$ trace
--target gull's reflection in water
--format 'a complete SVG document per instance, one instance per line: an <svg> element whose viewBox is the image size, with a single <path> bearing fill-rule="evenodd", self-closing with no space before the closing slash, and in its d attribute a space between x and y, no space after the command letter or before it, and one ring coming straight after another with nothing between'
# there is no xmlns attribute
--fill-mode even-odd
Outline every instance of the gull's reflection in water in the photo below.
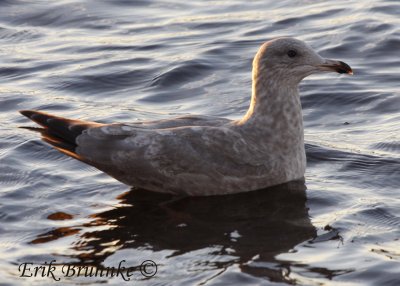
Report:
<svg viewBox="0 0 400 286"><path fill-rule="evenodd" d="M74 248L83 252L76 257L84 264L99 265L109 256L123 249L141 249L146 248L154 251L167 250L172 250L173 254L167 257L179 255L213 246L219 246L220 252L216 253L213 247L213 255L228 255L233 259L212 266L226 268L234 264L238 265L243 272L260 277L266 277L275 281L284 281L282 270L256 266L251 264L257 264L280 263L274 257L279 254L288 252L297 245L316 236L316 231L310 221L306 204L306 197L304 181L298 181L262 190L232 195L207 197L187 197L179 198L169 195L161 194L135 189L121 196L121 205L113 209L94 215L94 221L87 228ZM106 249L110 244L114 247ZM208 264L207 260L201 263Z"/></svg>

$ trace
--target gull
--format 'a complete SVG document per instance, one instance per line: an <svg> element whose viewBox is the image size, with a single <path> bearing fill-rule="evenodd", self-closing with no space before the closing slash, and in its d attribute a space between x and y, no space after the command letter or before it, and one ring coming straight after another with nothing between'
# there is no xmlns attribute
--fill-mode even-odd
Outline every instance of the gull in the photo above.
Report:
<svg viewBox="0 0 400 286"><path fill-rule="evenodd" d="M309 75L322 72L336 72L342 74L353 74L351 67L342 61L324 59L307 44L300 40L288 37L282 37L263 43L253 59L251 103L247 112L239 121L218 117L189 115L165 120L137 122L128 124L122 123L109 124L69 119L33 110L22 110L20 113L42 126L42 138L60 151L72 157L95 167L128 185L153 191L181 195L200 196L229 194L261 189L304 178L306 163L302 111L298 87L301 80Z"/></svg>

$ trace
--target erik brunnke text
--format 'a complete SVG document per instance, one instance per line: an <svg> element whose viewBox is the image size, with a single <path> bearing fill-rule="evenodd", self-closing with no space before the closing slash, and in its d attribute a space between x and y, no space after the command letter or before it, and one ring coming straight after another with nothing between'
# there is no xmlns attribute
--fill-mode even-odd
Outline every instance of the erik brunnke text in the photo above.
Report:
<svg viewBox="0 0 400 286"><path fill-rule="evenodd" d="M57 264L55 259L51 261L38 265L28 262L21 263L18 268L19 277L27 277L25 278L36 277L49 278L55 281L61 281L62 277L66 278L81 277L91 277L108 278L119 277L126 281L130 281L133 277L135 273L139 272L146 278L153 277L157 272L157 265L154 261L150 260L143 261L140 266L127 266L125 260L120 261L117 267L101 267L90 265Z"/></svg>

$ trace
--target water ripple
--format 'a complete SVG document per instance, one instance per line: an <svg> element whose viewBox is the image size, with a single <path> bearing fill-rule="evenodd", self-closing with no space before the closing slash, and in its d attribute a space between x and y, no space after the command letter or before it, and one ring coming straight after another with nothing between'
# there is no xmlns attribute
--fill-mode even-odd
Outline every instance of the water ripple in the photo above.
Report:
<svg viewBox="0 0 400 286"><path fill-rule="evenodd" d="M270 284L399 285L398 270L399 209L398 191L400 183L399 92L400 42L399 23L400 7L397 0L355 1L192 1L136 0L40 1L0 0L0 192L0 255L0 274L2 282L11 285L28 285L32 280L14 281L18 274L15 265L22 261L91 261L141 257L151 258L165 267L152 282L163 284ZM354 68L355 76L316 75L301 84L308 166L306 175L308 191L300 198L291 193L285 200L282 188L274 194L256 193L232 197L176 200L127 188L94 168L60 154L39 139L39 134L17 127L34 125L17 113L18 109L40 109L68 117L109 122L160 119L185 113L195 113L238 118L246 112L250 98L252 58L262 42L278 36L295 36L306 41L324 57L343 60ZM117 285L120 280L106 280L111 285ZM137 279L135 283L145 285L149 281Z"/></svg>

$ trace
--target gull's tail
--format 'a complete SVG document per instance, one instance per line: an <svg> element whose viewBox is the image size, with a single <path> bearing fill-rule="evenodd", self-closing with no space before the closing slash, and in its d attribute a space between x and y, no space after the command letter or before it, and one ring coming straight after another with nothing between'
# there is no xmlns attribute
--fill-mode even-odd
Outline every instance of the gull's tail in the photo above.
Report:
<svg viewBox="0 0 400 286"><path fill-rule="evenodd" d="M103 124L79 120L73 120L56 116L42 112L31 110L21 110L20 113L43 127L34 130L40 131L43 137L43 140L54 146L58 150L72 157L85 162L85 160L75 152L75 148L77 147L76 138L84 132L88 128L101 126Z"/></svg>

